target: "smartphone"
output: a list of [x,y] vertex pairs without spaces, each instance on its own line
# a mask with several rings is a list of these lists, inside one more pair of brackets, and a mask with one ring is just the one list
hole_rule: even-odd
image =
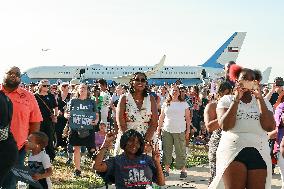
[[258,85],[256,81],[252,81],[243,80],[239,81],[241,87],[244,88],[251,90],[257,90],[258,89]]

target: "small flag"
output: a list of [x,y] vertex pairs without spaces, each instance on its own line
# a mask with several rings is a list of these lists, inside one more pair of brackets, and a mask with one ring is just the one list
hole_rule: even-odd
[[239,52],[238,47],[228,47],[228,52]]

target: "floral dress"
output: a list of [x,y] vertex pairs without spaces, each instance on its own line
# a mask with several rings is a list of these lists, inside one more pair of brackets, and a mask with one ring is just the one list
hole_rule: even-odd
[[126,109],[125,113],[126,119],[127,129],[133,129],[139,132],[140,132],[144,137],[149,126],[148,123],[150,121],[152,113],[151,110],[151,105],[150,96],[149,94],[146,98],[145,96],[143,102],[141,109],[142,110],[139,110],[133,98],[131,93],[127,93],[126,96]]
[[[131,93],[127,93],[124,95],[126,98],[126,107],[125,114],[127,129],[133,129],[139,132],[140,132],[144,137],[146,133],[149,126],[149,124],[148,124],[151,119],[152,112],[151,110],[151,106],[150,95],[144,98],[141,110],[139,110]],[[116,154],[120,154],[120,139],[122,134],[123,133],[119,132],[117,138],[115,146],[115,152]]]

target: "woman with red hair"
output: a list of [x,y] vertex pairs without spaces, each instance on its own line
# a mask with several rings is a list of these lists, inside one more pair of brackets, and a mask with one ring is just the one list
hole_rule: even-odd
[[230,69],[230,79],[237,82],[234,89],[234,95],[226,95],[219,100],[216,111],[217,111],[218,122],[223,131],[222,132],[222,136],[217,150],[216,171],[216,176],[208,188],[214,189],[218,188],[243,189],[245,188],[250,189],[254,188],[259,189],[266,189],[271,188],[271,182],[272,172],[270,154],[268,142],[267,132],[272,131],[275,126],[272,110],[272,107],[268,101],[262,97],[259,87],[259,82],[261,79],[261,75],[259,72],[236,65],[232,65]]

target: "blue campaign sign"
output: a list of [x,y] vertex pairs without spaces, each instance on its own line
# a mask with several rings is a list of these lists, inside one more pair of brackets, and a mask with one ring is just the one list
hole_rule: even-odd
[[15,168],[14,166],[11,170],[15,176],[16,176],[17,180],[24,182],[35,187],[36,188],[43,189],[41,185],[38,181],[34,180],[33,181],[31,170],[30,171],[29,167],[23,166],[24,167],[17,166]]
[[69,124],[70,122],[70,128],[74,130],[85,129],[90,130],[94,128],[94,127],[95,126],[91,125],[92,121],[96,119],[96,113],[94,112],[78,110],[71,110],[70,115]]

